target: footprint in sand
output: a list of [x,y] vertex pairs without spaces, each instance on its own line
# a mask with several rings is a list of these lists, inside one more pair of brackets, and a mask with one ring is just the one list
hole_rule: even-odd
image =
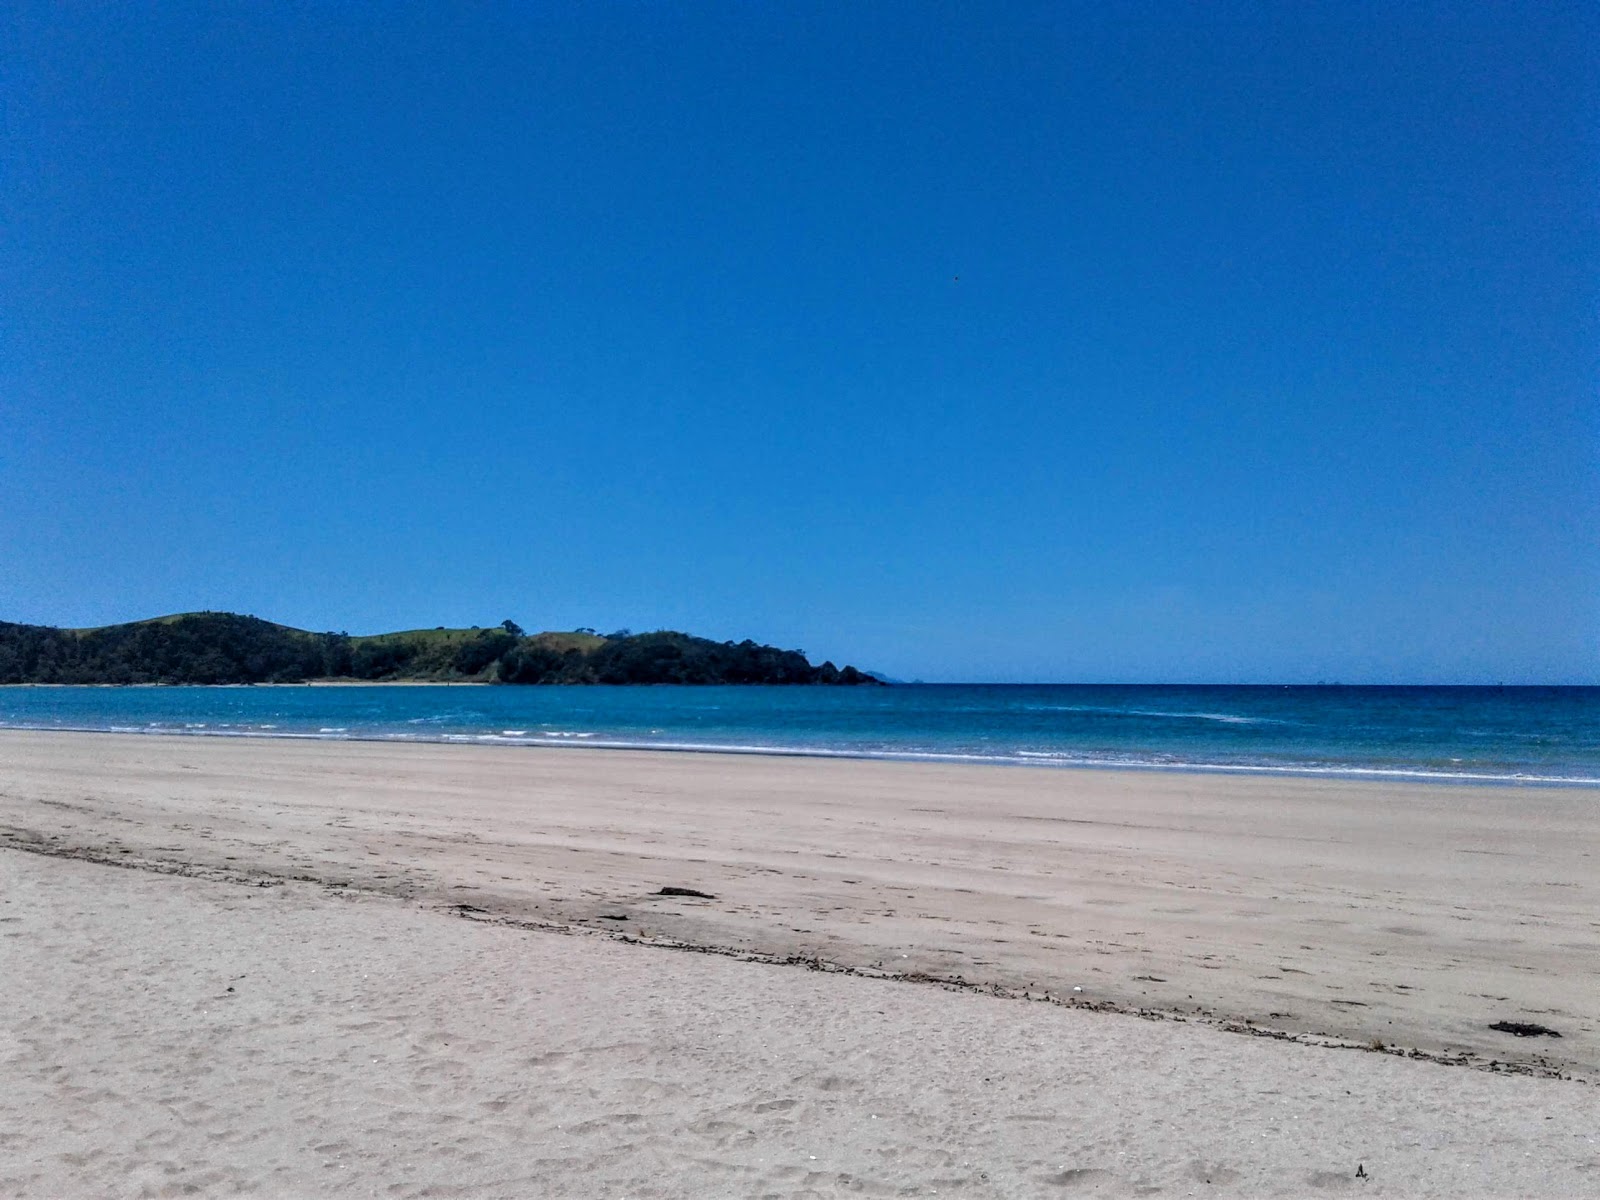
[[1110,1182],[1114,1177],[1112,1172],[1103,1169],[1087,1168],[1072,1168],[1057,1171],[1044,1177],[1044,1182],[1059,1188],[1078,1190],[1091,1190],[1096,1189]]
[[1355,1186],[1356,1180],[1352,1171],[1348,1173],[1322,1170],[1312,1173],[1307,1179],[1308,1186],[1325,1190],[1344,1190]]
[[1209,1164],[1201,1160],[1197,1160],[1190,1165],[1188,1172],[1189,1177],[1195,1181],[1216,1186],[1225,1186],[1235,1183],[1240,1177],[1239,1172],[1214,1164]]

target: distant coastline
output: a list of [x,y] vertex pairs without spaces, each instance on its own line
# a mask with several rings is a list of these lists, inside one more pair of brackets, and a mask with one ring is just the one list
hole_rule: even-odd
[[720,642],[670,630],[635,634],[625,629],[604,636],[590,629],[529,634],[509,619],[491,627],[419,629],[372,635],[309,631],[233,613],[194,612],[90,629],[76,629],[0,622],[0,685],[283,685],[304,686],[490,684],[876,685],[884,682],[853,666],[813,665],[803,651],[781,649],[749,640]]
[[10,682],[0,683],[0,688],[37,689],[94,687],[110,689],[140,687],[204,687],[220,689],[263,688],[333,688],[366,687],[401,688],[436,687],[492,687],[494,682],[483,680],[461,680],[397,679],[375,680],[348,678],[320,678],[292,681],[269,681],[245,683],[210,683],[206,684],[159,682],[100,683]]

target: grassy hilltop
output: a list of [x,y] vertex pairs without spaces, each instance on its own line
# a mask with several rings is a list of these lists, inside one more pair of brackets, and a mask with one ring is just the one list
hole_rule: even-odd
[[870,684],[878,681],[852,667],[813,666],[802,652],[745,642],[718,642],[672,631],[599,635],[590,630],[527,634],[510,621],[491,627],[420,629],[364,636],[304,630],[238,614],[198,611],[85,630],[0,623],[0,684],[227,684],[303,682],[313,680],[583,684],[675,683],[696,684]]

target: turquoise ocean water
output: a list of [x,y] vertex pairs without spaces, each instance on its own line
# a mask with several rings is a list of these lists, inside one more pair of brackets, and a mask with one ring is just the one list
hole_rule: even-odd
[[168,735],[476,742],[530,747],[569,746],[677,749],[1007,763],[1037,767],[1114,766],[1326,773],[1376,777],[1600,785],[1600,688],[1523,688],[913,685],[883,688],[645,687],[0,687],[0,728],[96,730]]

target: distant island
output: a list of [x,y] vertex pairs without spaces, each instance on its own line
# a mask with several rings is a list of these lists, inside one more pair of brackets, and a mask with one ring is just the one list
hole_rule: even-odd
[[318,680],[376,682],[464,682],[514,684],[654,684],[873,685],[883,682],[852,666],[812,665],[802,650],[783,650],[748,640],[720,642],[673,631],[599,634],[590,629],[529,635],[509,619],[494,627],[424,629],[364,636],[331,632],[317,633],[232,613],[196,612],[90,629],[72,629],[0,622],[0,684],[202,684],[304,683]]

